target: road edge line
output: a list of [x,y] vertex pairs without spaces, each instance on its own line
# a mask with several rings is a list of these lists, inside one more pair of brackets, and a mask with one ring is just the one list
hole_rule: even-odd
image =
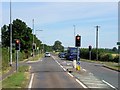
[[111,87],[115,89],[117,89],[115,87],[106,81],[104,80],[102,80],[102,81]]
[[83,88],[87,88],[84,84],[77,79],[76,80]]
[[31,78],[28,88],[31,88],[32,86],[33,79],[34,77],[34,73],[33,75],[32,73]]
[[68,76],[69,74],[71,77],[75,77],[73,75],[68,72]]

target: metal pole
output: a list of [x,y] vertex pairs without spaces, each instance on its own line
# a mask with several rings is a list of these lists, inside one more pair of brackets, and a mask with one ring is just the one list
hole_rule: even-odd
[[18,70],[18,50],[16,50],[16,73]]
[[11,0],[10,1],[10,66],[12,66],[12,30],[11,17]]
[[[34,18],[33,20],[33,45],[34,43]],[[34,47],[33,49],[33,58],[34,56]]]
[[98,60],[98,30],[99,26],[96,26],[96,60]]
[[91,49],[89,52],[89,60],[91,60]]
[[79,47],[77,47],[77,63],[79,60]]
[[[73,25],[74,29],[74,42],[75,40],[75,25]],[[75,45],[75,42],[74,43]]]

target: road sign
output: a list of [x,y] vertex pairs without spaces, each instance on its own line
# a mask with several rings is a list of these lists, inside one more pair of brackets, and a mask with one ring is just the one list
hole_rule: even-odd
[[80,61],[78,61],[77,64],[80,65]]

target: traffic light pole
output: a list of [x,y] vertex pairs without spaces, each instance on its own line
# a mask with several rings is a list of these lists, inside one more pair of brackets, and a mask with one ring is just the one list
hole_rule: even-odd
[[89,52],[89,60],[91,60],[91,49]]
[[79,49],[79,47],[77,47],[77,62],[78,62],[80,57],[79,56],[79,52],[80,54]]
[[18,70],[18,50],[16,50],[16,73]]

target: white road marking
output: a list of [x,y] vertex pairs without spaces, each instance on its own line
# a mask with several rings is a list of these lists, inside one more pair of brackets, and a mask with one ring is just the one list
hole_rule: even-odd
[[81,85],[82,85],[83,88],[88,88],[86,86],[77,79],[75,80]]
[[[83,88],[88,88],[86,86],[77,79],[75,80],[81,85],[82,85]],[[52,57],[61,67],[61,69],[62,67],[65,72],[66,70],[58,61],[57,62],[53,56]],[[74,77],[72,74],[68,73],[71,77]]]
[[102,81],[111,87],[115,89],[116,88],[109,83],[104,80],[102,80]]
[[65,71],[67,70],[56,60],[55,59],[53,55],[52,57],[58,65],[60,65],[61,68]]
[[75,77],[73,75],[68,72],[68,76],[69,74],[71,77]]
[[86,69],[84,69],[82,70],[86,72]]
[[34,74],[32,74],[30,82],[28,88],[32,88],[33,78],[34,78]]

